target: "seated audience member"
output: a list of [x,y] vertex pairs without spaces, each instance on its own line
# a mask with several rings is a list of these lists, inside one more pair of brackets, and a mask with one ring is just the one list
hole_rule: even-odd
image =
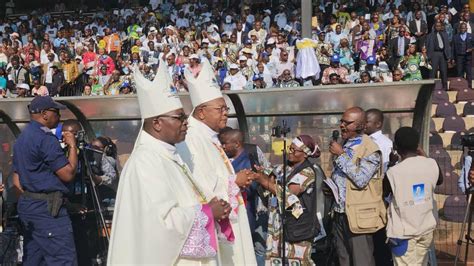
[[322,84],[325,85],[329,84],[330,82],[329,76],[332,74],[337,74],[342,83],[349,83],[348,79],[347,81],[348,72],[346,68],[342,67],[339,65],[340,59],[339,55],[335,54],[336,55],[331,56],[331,61],[330,66],[326,68],[323,72],[322,77]]
[[263,77],[259,75],[254,75],[253,80],[253,89],[263,89],[267,87],[266,83],[265,82]]
[[93,92],[92,91],[92,87],[90,85],[86,84],[84,87],[84,89],[82,95],[83,96],[95,96],[97,95]]
[[279,78],[278,80],[277,87],[281,88],[296,87],[300,86],[299,82],[298,82],[292,77],[291,72],[291,71],[287,69],[285,70],[284,70],[282,74]]
[[224,79],[224,83],[228,83],[227,82],[231,84],[231,90],[243,90],[247,83],[247,81],[245,77],[241,72],[239,69],[238,65],[234,64],[230,64],[229,74]]
[[402,81],[403,75],[402,71],[398,69],[397,69],[392,72],[392,80],[393,82],[397,82]]
[[329,83],[325,85],[333,85],[340,84],[342,83],[339,75],[335,73],[333,73],[329,75]]
[[221,87],[221,90],[231,90],[231,83],[227,82],[224,82]]
[[358,83],[373,83],[373,81],[371,77],[369,72],[367,71],[365,71],[360,74],[360,79],[359,77]]

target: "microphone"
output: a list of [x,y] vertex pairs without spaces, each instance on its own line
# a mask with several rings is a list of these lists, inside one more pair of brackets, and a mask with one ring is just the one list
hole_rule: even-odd
[[332,135],[331,137],[332,141],[337,142],[339,137],[340,133],[338,130],[334,130],[332,131]]

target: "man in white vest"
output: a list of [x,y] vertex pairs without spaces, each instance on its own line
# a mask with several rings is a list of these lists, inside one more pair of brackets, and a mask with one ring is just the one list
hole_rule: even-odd
[[184,143],[178,146],[179,152],[183,159],[189,166],[200,187],[202,187],[207,198],[216,197],[230,203],[232,210],[227,221],[223,220],[219,224],[218,236],[219,242],[219,256],[223,265],[257,265],[245,206],[241,195],[240,189],[250,184],[253,175],[250,169],[235,173],[232,164],[226,155],[218,138],[218,132],[226,126],[229,109],[225,102],[214,75],[213,70],[208,60],[203,59],[202,68],[196,79],[190,71],[185,71],[185,77],[187,81],[192,104],[194,108],[192,115],[189,119],[189,129]]
[[125,166],[120,178],[108,254],[108,265],[218,265],[216,226],[214,220],[226,219],[231,210],[229,203],[213,198],[208,198],[196,184],[188,167],[177,153],[174,145],[184,140],[187,130],[187,117],[177,96],[171,93],[172,80],[167,71],[165,63],[161,62],[155,80],[151,82],[144,78],[137,68],[134,73],[143,125],[135,144],[135,148]]
[[[392,256],[395,265],[428,265],[428,252],[433,242],[433,233],[437,223],[437,215],[436,202],[434,198],[434,188],[443,182],[436,160],[425,157],[422,151],[418,149],[419,139],[419,133],[414,129],[410,127],[402,127],[395,132],[394,143],[395,148],[400,156],[400,161],[394,166],[388,169],[384,186],[384,192],[393,194],[387,212],[388,220],[386,229],[389,242],[392,247]],[[389,166],[395,164],[391,162]]]

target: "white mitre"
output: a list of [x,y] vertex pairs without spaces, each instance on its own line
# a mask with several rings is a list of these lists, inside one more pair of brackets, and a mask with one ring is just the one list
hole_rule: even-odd
[[166,63],[160,59],[159,67],[153,82],[150,81],[144,77],[137,67],[134,71],[134,76],[140,111],[142,119],[158,116],[177,109],[183,108],[180,99],[176,94],[172,92],[172,79],[166,67]]
[[202,62],[202,67],[200,73],[196,79],[191,72],[186,69],[184,73],[187,82],[191,100],[193,107],[196,107],[202,104],[218,98],[222,98],[223,96],[214,74],[214,70],[207,59],[203,57]]

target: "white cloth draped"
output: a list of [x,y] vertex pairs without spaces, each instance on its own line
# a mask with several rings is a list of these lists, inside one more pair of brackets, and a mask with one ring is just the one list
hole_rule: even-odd
[[317,43],[310,39],[297,40],[296,45],[298,49],[296,69],[296,77],[305,79],[306,78],[314,76],[316,80],[319,78],[321,70],[319,63],[316,56],[315,49]]

